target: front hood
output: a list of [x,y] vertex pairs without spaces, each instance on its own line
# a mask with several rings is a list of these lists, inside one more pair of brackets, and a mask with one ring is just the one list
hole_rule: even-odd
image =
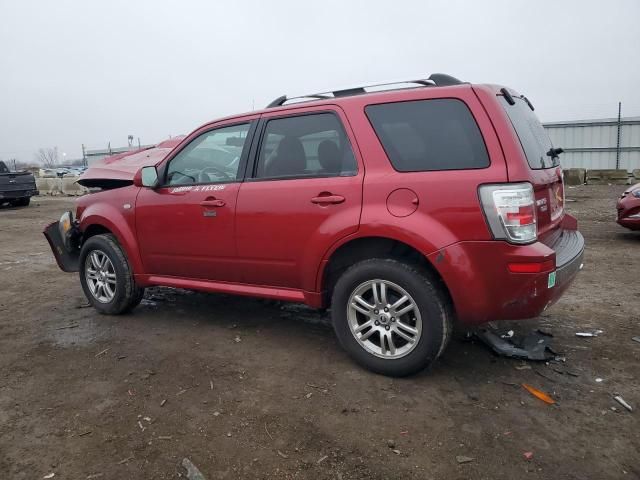
[[134,150],[104,158],[93,163],[80,177],[77,183],[87,187],[92,187],[99,186],[103,181],[109,183],[114,181],[119,182],[132,182],[135,174],[141,167],[157,165],[184,139],[184,135],[160,142],[157,146]]

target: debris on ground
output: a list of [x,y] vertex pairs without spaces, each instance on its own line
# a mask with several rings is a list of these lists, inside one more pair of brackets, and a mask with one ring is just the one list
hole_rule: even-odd
[[235,343],[240,343],[242,341],[240,337],[241,336],[236,336],[234,339]]
[[187,471],[186,476],[188,480],[205,480],[205,478],[198,468],[186,457],[182,461],[182,467]]
[[533,452],[524,452],[523,455],[525,459],[529,461],[532,460],[534,455]]
[[307,399],[311,398],[311,397],[313,394],[313,392],[310,392],[305,395],[305,396]]
[[523,383],[522,386],[524,388],[530,393],[537,398],[548,404],[555,404],[555,400],[550,396],[546,393],[530,385]]
[[604,382],[603,381],[603,379],[601,378],[595,378],[595,382],[598,383]]
[[104,354],[111,349],[109,348],[107,348],[103,350],[95,355],[96,358]]
[[315,463],[319,464],[321,463],[329,457],[326,455],[323,456]]
[[632,406],[625,401],[621,395],[619,395],[615,394],[613,398],[621,405],[629,411],[632,412],[633,410]]
[[55,328],[55,330],[59,330],[70,329],[76,328],[80,325],[78,324],[71,324],[73,325],[69,325]]
[[279,450],[277,450],[277,454],[281,457],[285,459],[289,458],[287,457],[289,456],[285,454]]
[[602,333],[603,333],[603,330],[595,330],[591,332],[577,332],[576,331],[575,336],[580,337],[596,337]]
[[53,472],[52,472],[48,474],[43,477],[45,479],[50,479],[54,477],[55,477],[55,473]]
[[167,400],[165,399],[163,399],[160,404],[160,407],[163,407],[167,402]]
[[635,336],[637,337],[632,337],[632,340],[636,342],[640,343],[640,336]]
[[387,442],[387,444],[388,448],[393,449],[394,449],[396,445],[394,441],[390,439]]
[[393,449],[392,451],[397,455],[400,455],[401,453],[401,451],[397,449]]
[[456,458],[457,463],[460,464],[469,463],[474,461],[474,458],[472,457],[465,456],[461,455],[457,455]]
[[476,331],[474,335],[499,355],[511,358],[519,358],[528,360],[543,361],[547,361],[555,359],[556,355],[550,347],[551,337],[535,331],[523,337],[519,337],[514,335],[510,337],[501,336],[496,333],[494,329],[487,328]]

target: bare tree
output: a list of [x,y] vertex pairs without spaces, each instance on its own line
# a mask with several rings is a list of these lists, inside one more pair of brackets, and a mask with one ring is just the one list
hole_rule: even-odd
[[55,167],[58,163],[58,151],[56,146],[52,148],[40,148],[36,154],[35,157],[38,162],[49,168]]

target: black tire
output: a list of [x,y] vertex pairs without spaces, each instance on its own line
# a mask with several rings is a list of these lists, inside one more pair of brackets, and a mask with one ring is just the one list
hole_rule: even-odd
[[[338,280],[333,290],[331,310],[334,329],[341,344],[350,356],[360,365],[376,373],[397,377],[412,375],[432,365],[445,349],[452,331],[452,315],[447,296],[442,291],[436,280],[432,279],[428,273],[415,266],[403,263],[394,259],[370,259],[358,263],[346,270]],[[422,325],[420,337],[409,352],[398,358],[383,358],[372,353],[359,343],[349,325],[348,311],[349,299],[360,285],[375,279],[391,282],[400,287],[410,295],[418,309]]]
[[[84,293],[88,300],[99,313],[109,315],[117,315],[129,312],[141,302],[144,294],[144,288],[138,287],[135,283],[132,271],[124,251],[114,236],[110,234],[101,234],[89,238],[82,247],[80,255],[80,280]],[[88,265],[87,257],[93,252],[99,252],[109,258],[115,272],[115,291],[111,300],[104,302],[97,299],[91,291],[86,276]]]
[[30,202],[30,197],[24,197],[12,201],[11,204],[13,206],[20,207],[25,206],[23,207],[29,206]]

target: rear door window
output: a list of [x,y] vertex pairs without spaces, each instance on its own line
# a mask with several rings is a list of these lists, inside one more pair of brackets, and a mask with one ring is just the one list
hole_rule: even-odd
[[267,121],[258,159],[256,178],[272,179],[312,177],[352,176],[356,174],[356,164],[352,149],[340,120],[334,113],[318,113],[271,119]]
[[558,165],[559,161],[558,157],[552,158],[546,154],[554,148],[546,132],[535,114],[528,105],[525,100],[517,97],[512,97],[515,102],[515,105],[510,105],[505,98],[501,96],[501,103],[510,119],[525,153],[529,165],[531,169],[541,169],[553,167]]
[[367,106],[365,111],[395,170],[402,172],[472,169],[489,167],[490,162],[484,140],[477,124],[466,104],[456,99],[434,99],[371,105]]

